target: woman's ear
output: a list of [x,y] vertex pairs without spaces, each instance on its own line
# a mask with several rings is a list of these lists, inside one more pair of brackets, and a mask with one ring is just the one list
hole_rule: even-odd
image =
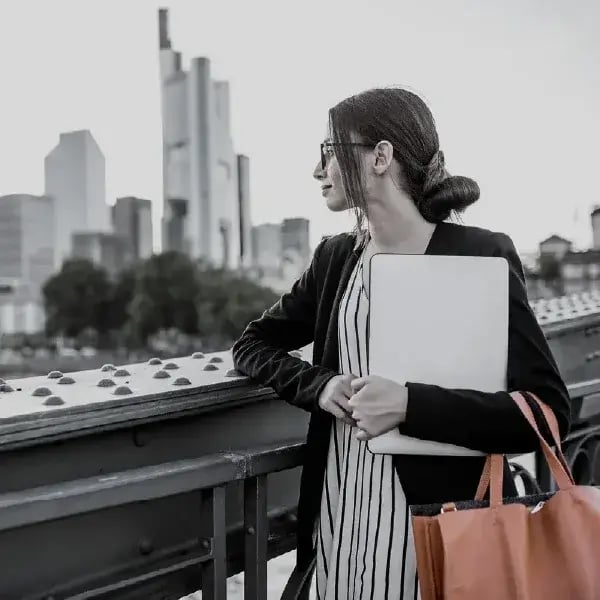
[[381,175],[385,174],[391,166],[393,159],[393,147],[390,142],[383,140],[377,144],[374,150],[374,162],[373,167],[376,174]]

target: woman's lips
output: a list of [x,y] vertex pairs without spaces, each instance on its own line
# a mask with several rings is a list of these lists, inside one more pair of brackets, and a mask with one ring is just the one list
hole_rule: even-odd
[[326,185],[328,186],[322,186],[322,195],[326,195],[329,190],[330,190],[332,186],[330,185]]

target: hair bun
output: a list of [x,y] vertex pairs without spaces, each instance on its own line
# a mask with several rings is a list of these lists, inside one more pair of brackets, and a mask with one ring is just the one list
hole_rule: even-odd
[[478,200],[480,196],[480,189],[477,183],[473,180],[467,177],[459,176],[448,176],[424,189],[422,200],[419,204],[419,209],[424,218],[431,222],[440,222],[446,220],[453,211],[461,212]]

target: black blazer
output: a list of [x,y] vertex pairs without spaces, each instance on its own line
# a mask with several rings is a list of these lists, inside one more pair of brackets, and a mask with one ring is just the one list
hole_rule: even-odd
[[[298,566],[306,565],[314,555],[314,528],[318,516],[331,427],[333,416],[318,407],[318,397],[325,384],[338,373],[338,306],[350,275],[360,255],[360,250],[355,250],[356,235],[346,233],[324,239],[315,250],[311,265],[287,293],[258,319],[250,323],[232,350],[236,368],[262,384],[271,387],[285,400],[312,413],[307,436],[307,451],[301,479],[298,513]],[[507,235],[473,227],[444,222],[436,226],[426,254],[506,257],[510,267],[508,391],[521,390],[533,392],[554,410],[563,437],[567,434],[570,422],[570,402],[568,393],[542,331],[528,303],[522,266],[512,241]],[[408,398],[406,420],[400,427],[401,432],[414,437],[455,444],[488,453],[520,454],[536,450],[539,443],[507,392],[487,393],[470,390],[445,389],[434,385],[407,382]],[[474,498],[484,458],[394,455],[394,464],[409,504],[426,504]],[[313,342],[313,366],[287,353]],[[505,463],[504,495],[516,495],[516,489]],[[540,425],[549,440],[549,435],[540,418]],[[536,405],[533,413],[539,416]]]

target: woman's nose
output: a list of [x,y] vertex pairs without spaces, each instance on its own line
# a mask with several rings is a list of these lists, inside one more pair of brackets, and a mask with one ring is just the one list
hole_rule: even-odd
[[313,172],[313,177],[318,180],[321,180],[325,178],[326,174],[326,173],[323,169],[320,161],[319,161],[316,166]]

